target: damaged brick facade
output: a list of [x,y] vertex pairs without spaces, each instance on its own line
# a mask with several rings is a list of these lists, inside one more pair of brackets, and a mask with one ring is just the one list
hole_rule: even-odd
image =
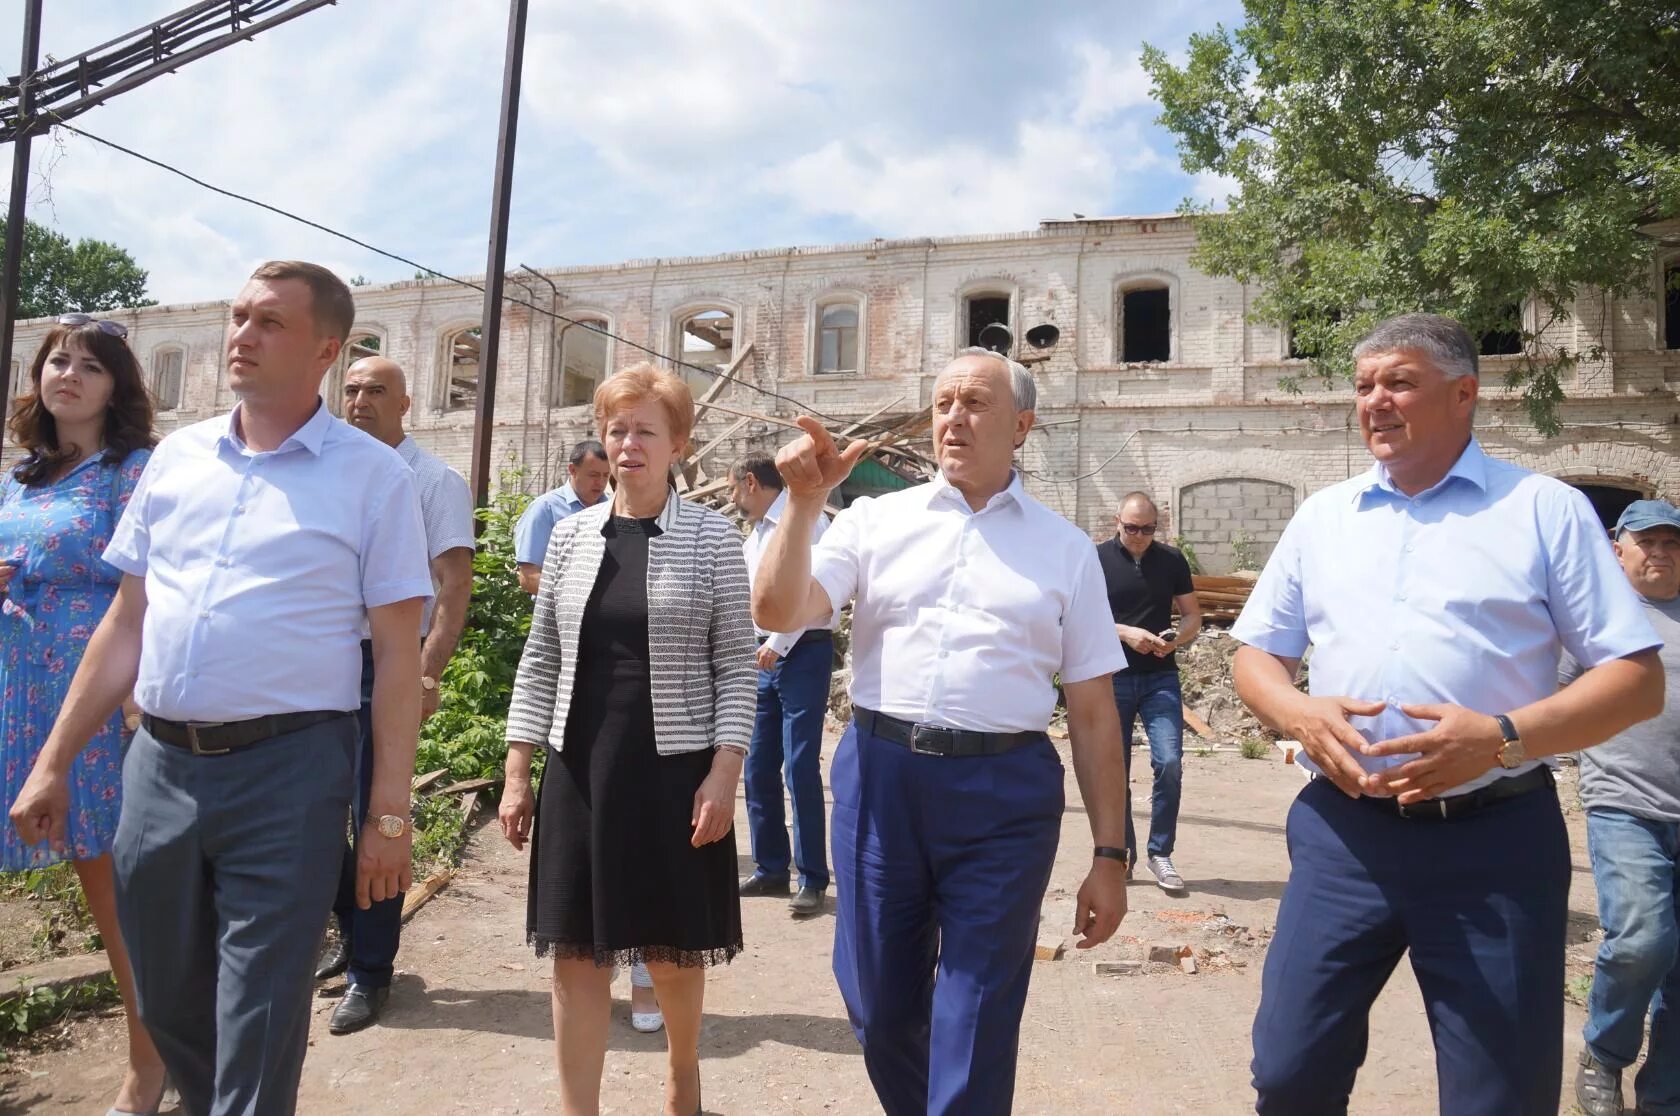
[[[1192,269],[1193,221],[1169,217],[1048,222],[1031,232],[866,243],[549,269],[544,282],[521,272],[510,277],[506,295],[669,354],[700,344],[682,323],[753,349],[739,377],[773,396],[737,384],[719,400],[732,408],[789,417],[805,407],[842,421],[905,415],[927,406],[932,379],[954,351],[969,343],[975,301],[1004,299],[1015,336],[1043,322],[1057,326],[1061,338],[1032,369],[1040,389],[1039,424],[1020,455],[1030,492],[1099,538],[1110,532],[1118,498],[1136,488],[1157,496],[1167,537],[1187,537],[1209,573],[1263,560],[1300,498],[1368,467],[1346,384],[1325,385],[1292,358],[1283,330],[1247,321],[1254,290]],[[1529,425],[1520,399],[1501,382],[1512,357],[1484,357],[1478,435],[1489,452],[1569,481],[1640,495],[1680,496],[1680,342],[1661,282],[1680,255],[1653,257],[1648,289],[1629,299],[1584,291],[1572,316],[1545,335],[1603,358],[1578,365],[1565,382],[1562,435],[1544,440]],[[492,460],[524,470],[518,483],[531,492],[560,483],[571,444],[594,433],[588,405],[566,404],[587,394],[588,383],[561,369],[621,368],[647,355],[621,340],[568,340],[548,315],[510,302],[503,319]],[[478,325],[481,295],[442,280],[357,288],[355,331],[408,370],[413,405],[408,422],[416,439],[466,473],[472,438],[472,406],[450,407],[452,368],[457,402],[475,368],[464,332]],[[209,302],[116,312],[155,387],[170,395],[179,366],[179,405],[159,415],[165,431],[230,409],[222,349],[227,303]],[[713,474],[747,448],[772,448],[790,435],[783,427],[753,420],[706,461]],[[20,323],[14,352],[26,361],[50,322]],[[1165,361],[1125,363],[1127,312],[1135,318],[1132,346],[1165,353]],[[696,432],[702,444],[738,418],[713,411]],[[1166,319],[1153,318],[1162,296],[1126,297],[1136,291],[1165,291]],[[1283,386],[1299,376],[1299,395]]]

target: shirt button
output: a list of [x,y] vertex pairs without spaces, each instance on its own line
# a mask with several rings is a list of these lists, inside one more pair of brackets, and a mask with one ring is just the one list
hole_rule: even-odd
[[948,657],[948,651],[943,651],[943,650],[939,652],[939,658],[944,659]]
[[208,610],[203,610],[200,614],[200,619],[208,621],[211,617],[211,612]]
[[232,514],[237,515],[242,514],[243,510],[244,510],[243,505],[235,505],[232,510]]

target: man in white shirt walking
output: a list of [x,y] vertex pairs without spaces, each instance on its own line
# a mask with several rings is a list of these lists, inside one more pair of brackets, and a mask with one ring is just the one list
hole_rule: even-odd
[[[823,732],[833,667],[833,628],[836,618],[831,615],[815,626],[784,633],[759,631],[757,709],[753,739],[743,772],[754,872],[740,887],[742,897],[789,894],[791,863],[799,869],[799,889],[790,902],[790,912],[798,918],[819,914],[830,879],[825,848],[826,810],[820,762]],[[786,511],[787,497],[773,458],[753,454],[731,468],[732,499],[752,524],[743,545],[749,579],[755,575],[766,544]],[[792,803],[793,839],[791,850],[784,818],[782,791],[783,773]],[[811,530],[811,542],[817,542],[826,528],[826,516],[819,516]]]
[[1125,663],[1094,549],[1082,531],[1026,495],[1012,457],[1031,429],[1037,388],[1026,369],[984,349],[960,352],[934,384],[933,439],[941,476],[928,484],[856,503],[840,514],[814,551],[809,536],[828,496],[868,449],[856,441],[842,453],[815,419],[797,420],[806,434],[777,455],[789,502],[761,560],[754,588],[754,621],[775,632],[819,623],[853,600],[853,720],[831,769],[837,916],[834,969],[879,1100],[888,1116],[1007,1114],[1012,1108],[1019,1025],[1030,976],[1041,901],[1055,857],[1064,802],[1062,764],[1045,731],[1056,704],[1058,674],[1067,706],[1074,765],[1095,841],[1090,871],[1077,894],[1074,931],[1085,949],[1110,938],[1125,913],[1124,774],[1120,729],[1109,677]]
[[363,907],[406,890],[411,873],[410,788],[420,712],[419,624],[431,588],[420,509],[410,471],[400,455],[333,418],[318,394],[354,320],[346,284],[318,265],[285,260],[261,266],[235,300],[226,336],[227,379],[239,401],[231,414],[178,430],[158,446],[103,557],[126,574],[115,600],[92,637],[57,722],[10,814],[26,841],[63,843],[69,761],[131,691],[144,714],[124,761],[124,804],[113,854],[121,928],[133,958],[139,1011],[189,1112],[199,1116],[290,1116],[307,1048],[314,962],[334,892],[354,782],[361,635],[370,628],[375,666],[372,791],[358,859],[357,903]]
[[[474,540],[472,495],[466,480],[437,457],[425,451],[405,432],[403,420],[411,405],[404,370],[388,358],[374,356],[357,361],[345,371],[344,412],[347,422],[396,450],[412,470],[422,512],[435,601],[423,613],[421,633],[422,720],[438,710],[441,677],[463,631],[472,589]],[[348,972],[348,989],[328,1022],[334,1035],[353,1033],[377,1021],[387,999],[400,943],[403,894],[387,897],[363,912],[355,904],[356,843],[347,843],[333,910],[341,931],[334,949],[316,969],[317,980]],[[351,832],[359,834],[368,809],[373,759],[372,696],[375,678],[372,641],[362,640],[359,778]]]

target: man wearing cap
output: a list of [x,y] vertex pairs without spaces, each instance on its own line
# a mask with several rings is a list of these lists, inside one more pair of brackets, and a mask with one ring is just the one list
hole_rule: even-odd
[[[1403,955],[1409,955],[1435,1041],[1439,1111],[1446,1116],[1503,1116],[1557,1112],[1562,1075],[1564,945],[1571,866],[1566,829],[1545,757],[1590,746],[1661,711],[1660,641],[1620,570],[1586,497],[1565,484],[1486,456],[1473,435],[1478,345],[1458,322],[1434,315],[1408,314],[1379,323],[1354,349],[1356,411],[1374,468],[1309,496],[1286,528],[1235,628],[1237,692],[1264,723],[1302,744],[1313,778],[1297,796],[1286,821],[1292,865],[1265,965],[1253,1033],[1256,1112],[1297,1116],[1344,1113],[1367,1047],[1369,1009]],[[1584,666],[1578,681],[1559,692],[1555,668],[1564,650]],[[1296,690],[1293,678],[1310,646],[1309,694]]]
[[[1637,1062],[1648,1013],[1651,1026],[1645,1064],[1635,1077],[1636,1110],[1643,1114],[1680,1114],[1680,862],[1680,510],[1663,500],[1639,500],[1627,507],[1614,529],[1614,550],[1653,627],[1664,642],[1661,656],[1669,699],[1662,713],[1580,754],[1580,792],[1604,938],[1597,955],[1575,1085],[1575,1099],[1587,1116],[1621,1116],[1623,1070]],[[1564,656],[1559,679],[1569,684],[1583,673],[1573,657]]]

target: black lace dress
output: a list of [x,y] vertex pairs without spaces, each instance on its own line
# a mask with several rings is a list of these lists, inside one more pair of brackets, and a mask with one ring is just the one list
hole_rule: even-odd
[[660,533],[655,521],[614,517],[606,527],[605,556],[583,616],[563,752],[550,755],[540,786],[531,856],[527,931],[538,955],[593,959],[597,965],[649,961],[704,966],[730,960],[743,948],[734,833],[698,849],[691,846],[693,798],[713,762],[710,749],[661,757],[656,751],[649,669],[649,625],[646,586],[649,536]]

